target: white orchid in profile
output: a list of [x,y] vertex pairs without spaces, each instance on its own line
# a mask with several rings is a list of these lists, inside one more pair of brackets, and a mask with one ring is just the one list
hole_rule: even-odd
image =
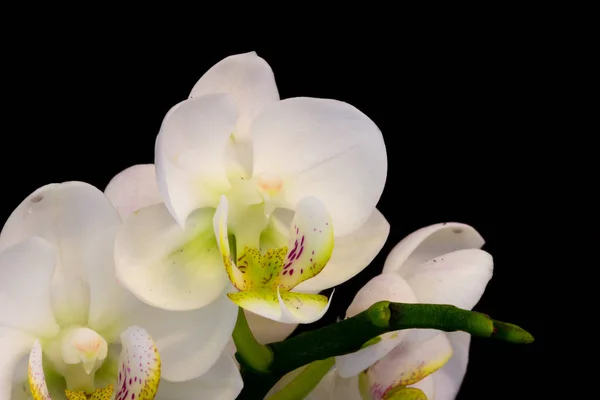
[[[267,318],[288,323],[317,321],[327,308],[328,298],[315,293],[344,282],[366,267],[382,247],[389,232],[389,224],[375,207],[384,187],[387,170],[386,151],[381,133],[371,120],[351,105],[335,100],[308,98],[280,99],[272,70],[264,60],[253,52],[225,58],[204,74],[194,87],[189,98],[173,107],[165,117],[156,141],[155,164],[158,190],[163,202],[139,209],[126,219],[117,240],[115,253],[117,274],[126,287],[149,304],[171,310],[191,310],[206,306],[231,288],[229,281],[240,291],[229,296],[237,305]],[[133,167],[113,181],[148,187],[144,182],[153,178],[154,173]],[[141,197],[150,190],[140,189]],[[118,192],[109,187],[106,192]]]
[[[387,333],[378,337],[368,346],[357,352],[337,357],[335,366],[307,398],[311,400],[372,400],[391,399],[402,394],[408,398],[436,400],[453,400],[458,392],[467,367],[470,335],[464,332],[453,332],[447,333],[430,329],[411,329]],[[403,239],[392,251],[386,260],[382,274],[369,281],[357,294],[348,309],[346,316],[351,317],[365,310],[375,303],[383,300],[406,303],[450,304],[465,309],[472,309],[480,299],[493,272],[493,258],[486,252],[479,249],[485,241],[471,226],[458,223],[443,223],[422,228]],[[278,390],[300,372],[300,369],[285,377],[271,392]]]
[[0,379],[0,400],[51,399],[95,399],[138,400],[154,399],[172,400],[186,398],[234,399],[240,393],[243,384],[234,360],[224,351],[235,323],[237,308],[224,296],[200,310],[175,313],[151,307],[140,301],[119,285],[114,272],[114,241],[122,220],[107,197],[93,186],[79,182],[46,185],[27,197],[10,216],[0,235]]

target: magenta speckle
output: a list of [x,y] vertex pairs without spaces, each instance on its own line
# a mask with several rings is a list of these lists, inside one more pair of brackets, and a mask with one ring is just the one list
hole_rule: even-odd
[[311,254],[314,255],[315,253],[314,249]]
[[299,259],[303,252],[304,248],[303,246],[302,246],[299,251],[297,257],[296,255],[296,259]]
[[303,273],[303,269],[301,269],[301,275]]
[[314,261],[313,260],[313,258],[310,258],[310,262]]
[[288,257],[289,260],[293,260],[295,256],[298,246],[298,241],[296,238],[294,248],[292,250],[289,254]]
[[289,268],[292,264],[292,262],[290,262],[284,265],[284,269],[285,269]]
[[288,270],[284,270],[282,275],[286,275],[288,272]]
[[294,270],[293,267],[290,271],[290,276],[293,275]]
[[304,234],[301,239],[300,246],[303,246],[305,238]]

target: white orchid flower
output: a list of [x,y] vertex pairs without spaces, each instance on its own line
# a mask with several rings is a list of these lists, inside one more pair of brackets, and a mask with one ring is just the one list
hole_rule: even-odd
[[[387,399],[404,390],[407,399],[409,393],[421,400],[423,393],[430,400],[448,400],[455,399],[467,368],[470,334],[463,332],[446,333],[429,329],[413,329],[387,333],[373,340],[373,344],[354,353],[337,357],[335,366],[308,398],[312,400],[338,399],[353,400],[374,400]],[[460,223],[443,223],[425,227],[409,235],[398,244],[387,257],[382,274],[369,281],[357,294],[348,309],[346,316],[351,317],[365,310],[376,302],[384,300],[407,303],[451,304],[464,309],[472,309],[480,299],[493,272],[493,259],[487,252],[480,250],[485,241],[474,228]],[[420,389],[422,393],[411,393],[412,388]],[[280,382],[276,388],[282,387],[284,382]]]
[[224,351],[235,323],[237,308],[224,296],[201,310],[175,313],[151,307],[136,298],[118,284],[114,270],[114,241],[122,220],[106,196],[94,187],[80,182],[46,185],[27,197],[10,216],[0,235],[0,379],[0,400],[51,399],[84,399],[89,396],[93,399],[172,399],[191,398],[233,399],[240,393],[243,384],[234,360]]
[[[111,201],[123,219],[134,213],[136,210],[153,205],[162,203],[162,199],[158,190],[154,164],[140,164],[128,168],[118,174],[110,181],[105,190],[105,194]],[[265,344],[283,340],[291,334],[298,325],[282,323],[265,318],[246,310],[244,310],[251,331],[259,343]],[[235,355],[235,347],[231,341],[230,346],[233,350],[232,355]]]
[[[152,305],[173,310],[192,310],[209,304],[230,286],[223,262],[228,265],[229,279],[242,294],[231,296],[237,304],[267,318],[288,323],[311,322],[319,318],[327,307],[327,297],[314,294],[346,281],[367,266],[382,247],[389,232],[389,225],[376,207],[385,183],[387,168],[385,147],[380,131],[370,119],[349,104],[330,99],[296,98],[280,100],[272,71],[265,61],[253,52],[225,58],[203,75],[194,87],[189,98],[173,107],[165,117],[156,141],[155,165],[159,191],[164,202],[140,209],[126,219],[116,244],[116,263],[119,279],[137,296]],[[279,254],[277,263],[283,262],[280,278],[264,283],[255,279],[267,277],[261,273],[269,251]],[[299,254],[302,237],[310,233],[310,253]],[[228,235],[217,242],[213,229],[213,221],[217,235]],[[294,260],[299,266],[283,268]],[[301,232],[297,222],[310,231]],[[214,214],[221,201],[220,214]],[[291,260],[292,255],[305,258]],[[251,259],[253,265],[243,263]]]

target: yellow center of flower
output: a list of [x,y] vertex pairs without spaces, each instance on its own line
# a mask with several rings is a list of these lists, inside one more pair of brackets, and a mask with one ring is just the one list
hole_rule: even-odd
[[110,400],[113,393],[113,386],[109,384],[106,388],[100,389],[96,389],[91,395],[87,395],[85,392],[81,391],[75,392],[76,391],[65,390],[65,394],[68,400]]

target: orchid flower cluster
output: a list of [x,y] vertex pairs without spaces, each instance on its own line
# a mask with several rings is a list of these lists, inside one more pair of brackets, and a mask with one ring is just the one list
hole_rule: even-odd
[[[356,108],[342,101],[303,97],[280,100],[272,70],[266,61],[253,52],[227,57],[208,70],[191,90],[190,97],[169,109],[157,137],[153,164],[131,166],[113,178],[104,192],[84,182],[51,183],[32,192],[12,213],[0,233],[0,400],[82,399],[151,400],[263,398],[282,399],[454,399],[467,366],[470,334],[457,329],[377,329],[353,351],[335,352],[270,376],[265,393],[252,392],[250,382],[277,369],[274,363],[261,371],[258,361],[263,350],[267,361],[274,362],[269,343],[284,343],[297,325],[315,322],[326,313],[332,298],[320,293],[350,279],[370,264],[386,242],[390,226],[376,207],[386,182],[387,166],[384,138],[374,122]],[[493,273],[493,257],[480,249],[485,241],[470,225],[445,222],[420,229],[400,242],[387,258],[382,274],[367,283],[356,295],[346,314],[347,322],[367,313],[379,302],[453,305],[467,312],[476,305]],[[322,370],[313,380],[297,380],[316,366]],[[288,389],[294,381],[300,390]]]

